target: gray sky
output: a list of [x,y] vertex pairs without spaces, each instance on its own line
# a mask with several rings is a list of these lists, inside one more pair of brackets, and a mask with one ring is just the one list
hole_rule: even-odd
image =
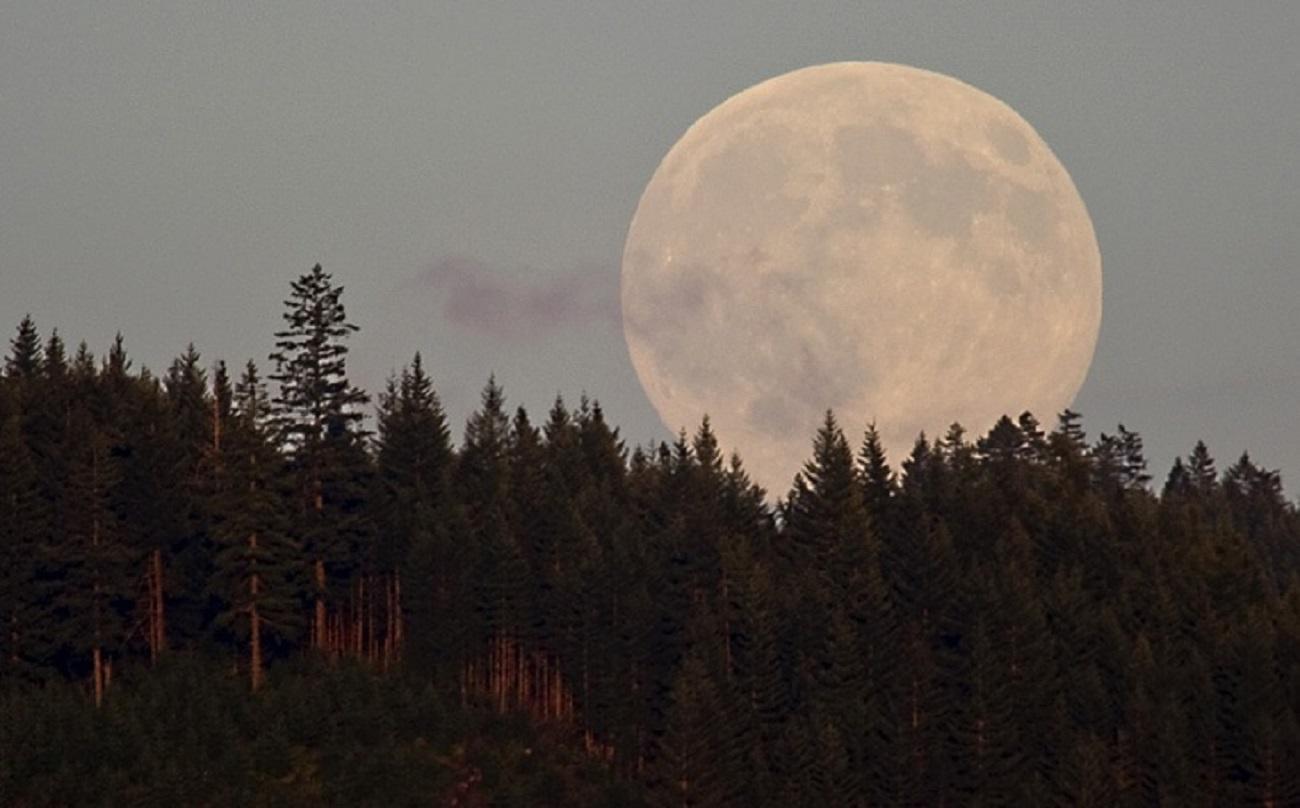
[[630,368],[619,322],[617,287],[623,240],[640,194],[659,160],[692,122],[736,91],[797,67],[839,60],[895,61],[953,75],[1004,100],[1035,126],[1070,172],[1094,219],[1104,266],[1104,313],[1095,362],[1076,403],[1092,435],[1122,423],[1144,435],[1157,479],[1201,437],[1224,468],[1246,448],[1264,466],[1282,469],[1291,493],[1300,483],[1300,70],[1298,3],[820,4],[758,3],[141,3],[11,2],[0,3],[0,324],[10,336],[24,312],[101,352],[119,329],[137,363],[161,369],[192,340],[208,359],[266,360],[289,281],[318,261],[345,286],[350,317],[363,328],[354,343],[353,376],[373,391],[416,350],[423,352],[458,433],[490,370],[539,419],[555,394],[593,393],[632,443],[667,437]]

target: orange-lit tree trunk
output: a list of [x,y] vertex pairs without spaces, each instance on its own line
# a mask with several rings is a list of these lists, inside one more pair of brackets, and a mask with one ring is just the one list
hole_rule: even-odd
[[[263,675],[263,666],[261,640],[261,618],[259,614],[260,579],[258,573],[254,571],[249,580],[250,598],[250,686],[252,691],[256,692],[261,686]],[[256,558],[258,547],[258,538],[255,532],[249,535],[249,544],[250,556]]]
[[150,588],[149,631],[149,644],[151,665],[156,665],[162,653],[166,650],[164,580],[163,560],[161,548],[155,548],[150,555],[150,568],[149,572]]
[[401,659],[401,649],[403,638],[403,627],[401,597],[401,581],[400,572],[395,572],[393,576],[394,583],[393,604],[393,654],[396,659]]
[[[94,635],[92,653],[92,673],[95,707],[102,707],[105,686],[102,645],[101,585],[97,571],[93,586],[92,617]],[[101,521],[97,512],[92,519],[91,539],[92,557],[97,556],[100,543]],[[92,448],[92,490],[97,492],[99,480],[98,458]]]
[[101,647],[97,644],[92,651],[92,676],[94,697],[94,701],[96,708],[101,707],[103,702],[105,687],[104,670]]
[[[92,653],[92,673],[95,707],[101,707],[107,685],[103,649],[103,617],[101,604],[102,587],[97,570],[93,590],[92,615],[94,635]],[[101,522],[97,513],[92,522],[91,540],[92,553],[97,556],[101,540]],[[93,462],[93,474],[98,484],[97,457]]]
[[109,685],[109,661],[123,628],[114,602],[128,591],[128,568],[110,510],[109,493],[116,480],[107,438],[96,429],[87,411],[80,409],[68,415],[68,443],[78,448],[69,463],[66,480],[67,494],[64,506],[68,537],[68,577],[62,594],[77,652],[90,663],[90,686],[96,707],[101,706]]
[[372,575],[366,577],[370,584],[367,588],[367,598],[365,602],[365,618],[363,655],[367,662],[372,665],[377,664],[377,651],[375,609],[376,611],[376,579]]

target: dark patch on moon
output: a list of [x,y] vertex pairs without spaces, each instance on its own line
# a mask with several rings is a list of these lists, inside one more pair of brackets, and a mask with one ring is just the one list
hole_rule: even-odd
[[1003,121],[995,121],[989,126],[988,135],[994,148],[1003,159],[1017,166],[1024,166],[1030,159],[1030,149],[1028,141],[1019,130]]
[[881,222],[881,213],[878,207],[859,201],[849,200],[827,212],[824,221],[826,232],[833,233],[844,230],[849,230],[861,235],[874,231]]
[[689,332],[690,328],[698,328],[716,299],[729,297],[731,281],[723,271],[711,265],[691,264],[668,273],[646,272],[636,274],[636,287],[629,296],[630,305],[625,315],[626,326],[635,336],[647,338],[649,344],[658,345],[677,341],[678,336]]
[[899,186],[914,180],[920,167],[926,162],[924,151],[911,132],[899,127],[883,126],[845,126],[836,131],[834,138],[835,153],[832,162],[839,167],[842,180],[850,196],[862,197],[886,186]]
[[[747,419],[756,430],[784,437],[817,421],[827,408],[841,409],[856,399],[869,379],[858,351],[816,352],[805,343],[798,351],[800,356],[793,369],[793,378],[789,384],[765,392],[748,406]],[[763,362],[767,372],[774,373],[780,371],[771,360]],[[737,362],[744,363],[744,358],[738,358]]]
[[745,130],[718,152],[700,163],[690,209],[711,211],[709,226],[734,232],[750,228],[758,230],[782,226],[806,208],[808,200],[791,196],[783,191],[792,170],[792,158],[787,147],[793,135],[786,127],[766,124]]
[[1055,239],[1054,224],[1059,218],[1056,201],[1050,193],[1035,192],[1021,187],[1013,187],[1007,190],[1006,209],[1008,219],[1026,242],[1039,248],[1047,248]]
[[982,210],[988,199],[989,179],[987,174],[976,169],[957,154],[938,162],[930,160],[915,133],[898,127],[879,125],[875,126],[845,126],[836,131],[834,141],[835,161],[839,166],[847,199],[862,200],[878,196],[881,189],[894,189],[898,194],[903,208],[921,228],[934,235],[960,238],[968,232],[974,211]]
[[971,224],[975,213],[986,209],[990,186],[989,175],[976,169],[960,157],[953,157],[941,163],[925,162],[904,194],[904,208],[916,223],[930,234],[943,237],[963,238],[969,235]]
[[1019,298],[1024,292],[1024,281],[1020,268],[1015,264],[1005,258],[996,258],[984,268],[984,279],[987,286],[996,298]]

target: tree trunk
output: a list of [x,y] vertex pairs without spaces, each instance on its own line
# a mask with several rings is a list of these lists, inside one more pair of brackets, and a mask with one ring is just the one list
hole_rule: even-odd
[[729,683],[733,676],[733,663],[731,643],[731,635],[728,580],[724,574],[721,583],[721,607],[724,611],[722,639],[723,638],[724,674]]
[[105,683],[102,650],[97,644],[92,651],[92,676],[95,708],[100,708],[103,702]]
[[403,624],[401,598],[401,585],[400,572],[394,572],[394,592],[393,596],[394,618],[394,632],[393,653],[396,658],[400,658],[401,648],[403,637]]
[[[250,683],[251,689],[254,693],[261,687],[263,668],[261,640],[261,621],[258,607],[260,591],[260,578],[255,570],[251,575],[249,584],[250,592]],[[258,540],[256,532],[250,534],[249,543],[250,555],[255,557],[258,547]]]
[[[325,567],[322,558],[317,557],[314,566],[314,574],[316,590],[315,595],[313,625],[313,643],[317,649],[328,652],[330,643],[326,615],[326,607],[324,598],[326,581]],[[312,505],[316,518],[319,519],[323,510],[323,485],[318,475],[314,473],[311,481]]]
[[314,565],[314,577],[316,589],[314,601],[313,635],[314,635],[313,643],[318,650],[328,651],[328,646],[326,611],[324,596],[324,590],[326,582],[325,569],[323,560],[317,559]]
[[149,579],[151,584],[150,589],[151,600],[150,607],[150,635],[149,640],[151,665],[156,665],[161,655],[166,650],[165,627],[164,575],[161,548],[155,548],[151,554]]
[[263,665],[261,643],[261,621],[256,602],[253,602],[250,612],[250,650],[251,654],[250,669],[251,690],[256,693],[261,685],[263,677]]
[[[100,540],[100,515],[96,512],[91,521],[91,537],[92,557],[96,566],[92,588],[92,598],[91,613],[94,645],[92,651],[92,673],[95,707],[102,707],[105,686],[102,648],[101,609],[100,595],[101,591],[98,551]],[[98,495],[99,479],[98,455],[92,447],[92,495]],[[98,508],[97,502],[91,506]]]
[[376,641],[375,630],[375,581],[371,577],[366,604],[365,657],[372,666],[378,662],[378,645]]
[[358,658],[363,657],[364,621],[366,594],[366,574],[359,577],[357,584],[356,605],[354,609],[353,618],[354,625],[353,631],[352,653]]

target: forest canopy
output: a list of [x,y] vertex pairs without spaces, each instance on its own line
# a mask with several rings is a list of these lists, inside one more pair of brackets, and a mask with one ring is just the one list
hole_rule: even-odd
[[490,378],[457,443],[428,370],[417,353],[374,399],[348,381],[344,291],[320,266],[294,280],[266,367],[208,362],[192,345],[160,375],[134,368],[121,336],[99,357],[24,318],[10,342],[0,382],[0,803],[26,805],[155,800],[209,804],[419,803],[720,805],[1017,804],[1105,805],[1298,804],[1300,787],[1300,519],[1277,474],[1242,456],[1222,466],[1200,442],[1154,481],[1137,434],[1121,427],[1090,440],[1077,413],[1066,410],[1048,427],[1028,413],[1004,417],[985,435],[920,436],[908,458],[886,458],[872,425],[842,424],[828,411],[789,490],[768,495],[749,480],[740,457],[724,457],[707,418],[671,443],[628,448],[595,400],[557,401],[536,421]]

